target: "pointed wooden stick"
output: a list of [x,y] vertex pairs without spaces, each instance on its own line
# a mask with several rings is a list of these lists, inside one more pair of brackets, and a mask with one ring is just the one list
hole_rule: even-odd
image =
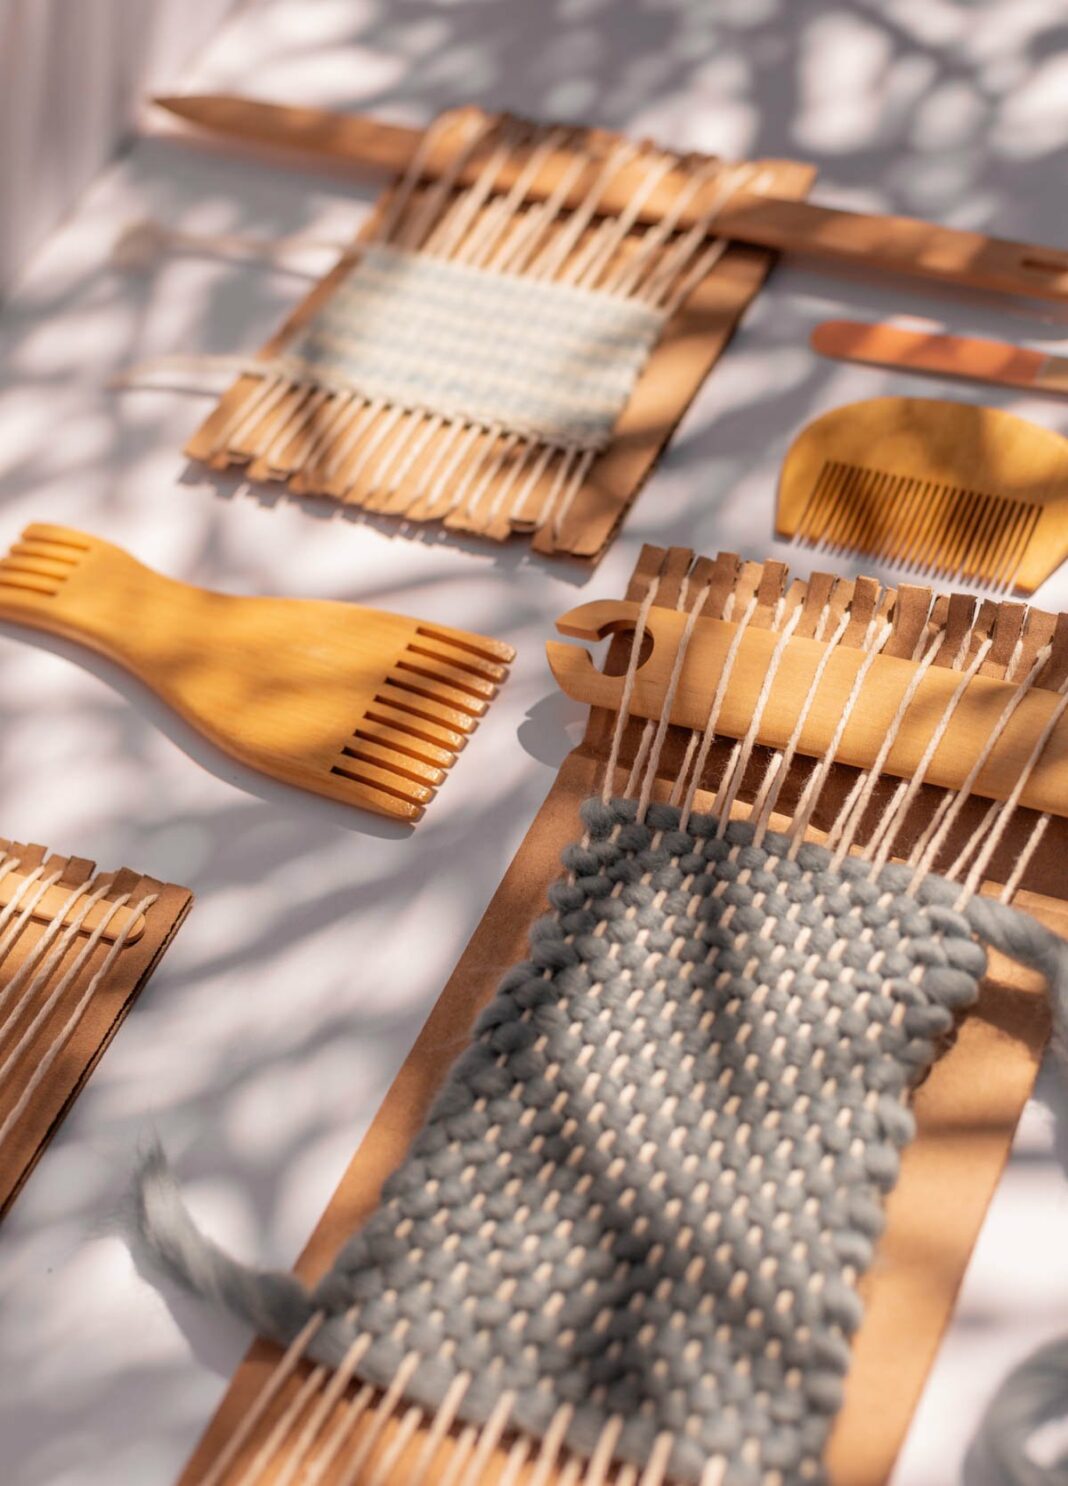
[[[860,265],[870,269],[1016,296],[1068,302],[1068,254],[1060,250],[944,227],[909,218],[847,212],[810,203],[739,191],[712,213],[708,233],[776,250],[798,252],[825,262]],[[274,149],[300,152],[390,174],[400,173],[409,163],[421,137],[419,131],[354,115],[275,105],[236,96],[156,97],[156,104],[195,126]],[[625,212],[643,189],[649,162],[639,157],[615,172],[598,206],[605,215]],[[471,123],[471,110],[457,110],[454,124],[441,128],[426,156],[425,174],[432,179],[447,171]],[[682,167],[669,171],[640,204],[638,220],[655,224],[675,204],[689,177]],[[574,150],[563,145],[549,155],[529,189],[530,199],[545,199],[574,159]],[[714,180],[696,192],[679,215],[679,228],[688,228],[708,216],[715,189]],[[565,196],[566,207],[584,201],[602,162],[591,156],[589,167],[578,174]],[[507,190],[524,166],[524,154],[518,151],[502,168],[498,188]],[[457,185],[472,185],[485,163],[477,151],[457,174]]]

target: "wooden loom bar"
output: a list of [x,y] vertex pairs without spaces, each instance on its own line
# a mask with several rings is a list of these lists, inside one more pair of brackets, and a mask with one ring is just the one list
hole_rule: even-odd
[[[1068,255],[1059,249],[1002,239],[904,217],[852,212],[740,190],[715,211],[709,233],[765,248],[799,253],[836,264],[858,264],[872,269],[1013,296],[1068,302]],[[158,97],[156,103],[192,124],[280,149],[296,150],[378,171],[397,173],[409,164],[422,137],[420,131],[353,115],[268,104],[238,97]],[[427,144],[424,175],[439,176],[451,165],[458,143],[480,111],[464,109]],[[608,214],[628,209],[643,184],[647,166],[640,157],[616,170],[600,196],[598,211]],[[688,180],[684,169],[674,169],[639,203],[638,221],[658,222],[674,203]],[[546,199],[574,162],[574,148],[566,143],[549,155],[528,188],[529,199]],[[719,190],[715,179],[699,187],[678,215],[683,230],[706,218]],[[586,198],[605,162],[594,156],[568,189],[563,204],[574,207]],[[522,155],[503,161],[496,189],[508,190],[525,164]],[[478,151],[456,176],[458,185],[472,185],[485,161]]]
[[[107,920],[101,936],[104,943],[113,943],[121,934],[128,945],[136,943],[145,930],[145,915],[140,913],[135,919],[132,910],[126,907],[115,909],[105,900],[95,905],[82,918],[80,905],[77,900],[67,907],[63,907],[71,895],[69,888],[56,885],[48,888],[33,905],[31,916],[35,921],[52,922],[58,917],[64,928],[81,916],[78,932],[85,935],[94,933],[103,920]],[[21,893],[27,901],[31,893],[26,888],[26,875],[13,870],[0,880],[0,909],[7,908]],[[133,918],[132,928],[127,929],[127,922]]]
[[[925,774],[929,784],[960,790],[979,751],[1017,689],[1011,681],[979,673],[968,683]],[[919,662],[881,653],[872,659],[835,754],[836,761],[863,768],[872,766]],[[1024,695],[1001,732],[971,789],[986,799],[1008,799],[1044,726],[1054,719],[1060,699],[1055,691],[1035,686]],[[671,709],[672,723],[701,730],[739,627],[736,622],[702,617],[694,625]],[[757,742],[775,748],[786,747],[827,647],[823,641],[801,636],[786,641],[760,721]],[[906,721],[880,772],[910,779],[916,772],[934,728],[948,708],[960,682],[959,672],[944,665],[927,669],[911,701]],[[715,731],[734,739],[746,736],[779,637],[773,630],[748,626],[740,638]],[[828,753],[840,718],[867,657],[862,649],[843,644],[832,649],[797,745],[801,755],[822,758]],[[646,719],[661,716],[686,618],[682,611],[655,608],[646,624],[653,648],[635,674],[630,713]],[[597,671],[587,650],[551,641],[546,648],[554,677],[567,695],[596,707],[619,707],[623,679]],[[1059,815],[1068,814],[1068,714],[1062,714],[1021,795],[1022,806]],[[639,605],[605,600],[577,607],[557,622],[563,633],[592,641],[634,625]]]

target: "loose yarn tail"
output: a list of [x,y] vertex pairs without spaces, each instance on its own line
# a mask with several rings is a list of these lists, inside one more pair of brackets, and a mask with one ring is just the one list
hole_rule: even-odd
[[1041,1348],[1013,1370],[997,1391],[987,1411],[973,1448],[996,1486],[1064,1486],[1068,1481],[1068,1455],[1063,1455],[1053,1464],[1041,1464],[1028,1453],[1028,1445],[1041,1425],[1063,1418],[1068,1410],[1068,1339],[1061,1339]]
[[1020,963],[1036,970],[1045,977],[1053,1021],[1053,1046],[1063,1065],[1068,1069],[1068,941],[1047,929],[1031,916],[991,898],[976,896],[969,898],[965,913],[981,940]]
[[162,1148],[154,1141],[141,1159],[133,1180],[131,1220],[135,1238],[165,1275],[191,1293],[249,1323],[259,1334],[283,1344],[289,1343],[311,1319],[316,1309],[312,1296],[293,1274],[277,1271],[258,1270],[235,1261],[198,1229],[190,1214]]

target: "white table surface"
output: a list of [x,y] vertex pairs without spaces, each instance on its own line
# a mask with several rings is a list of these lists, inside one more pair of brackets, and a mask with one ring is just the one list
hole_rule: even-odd
[[[191,230],[348,235],[367,208],[366,190],[141,139],[96,184],[0,313],[0,546],[37,518],[85,527],[179,577],[234,591],[351,598],[507,638],[520,650],[513,676],[415,834],[256,778],[199,742],[111,667],[0,625],[0,830],[193,887],[195,910],[6,1221],[0,1239],[0,1477],[7,1486],[165,1486],[186,1458],[248,1342],[243,1330],[151,1285],[134,1268],[119,1230],[123,1194],[138,1142],[156,1130],[179,1168],[195,1213],[216,1237],[250,1259],[288,1265],[301,1247],[581,727],[581,710],[555,693],[542,654],[555,616],[584,597],[619,594],[643,540],[784,557],[803,573],[812,563],[770,540],[776,470],[795,430],[828,407],[889,391],[988,400],[1068,433],[1068,404],[827,364],[807,350],[807,329],[826,316],[905,313],[1062,350],[1068,326],[995,308],[781,266],[699,398],[600,569],[585,576],[529,558],[523,543],[500,549],[244,492],[187,469],[179,448],[208,405],[188,394],[105,391],[108,376],[150,354],[253,349],[306,288],[307,277],[184,256],[139,279],[112,272],[106,255],[122,224],[151,214]],[[416,122],[461,99],[614,126],[725,154],[799,155],[819,164],[822,199],[920,213],[1038,241],[1064,241],[1068,58],[1062,0],[900,0],[891,4],[676,0],[265,0],[248,6],[177,86],[363,109]],[[1054,1112],[1056,1076],[1029,1110],[894,1480],[900,1486],[987,1479],[968,1449],[986,1397],[1017,1356],[1068,1327],[1068,1197]],[[1068,603],[1068,569],[1037,596],[1047,608]]]

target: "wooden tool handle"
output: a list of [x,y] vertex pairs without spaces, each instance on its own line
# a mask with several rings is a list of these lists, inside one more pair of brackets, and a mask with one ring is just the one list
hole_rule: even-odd
[[[799,252],[816,259],[1015,296],[1068,302],[1068,255],[1063,251],[930,224],[909,218],[856,213],[740,190],[718,209],[710,224],[709,233],[780,251]],[[192,124],[273,148],[299,151],[395,174],[409,163],[424,136],[418,131],[354,116],[271,105],[235,97],[156,98],[158,104]],[[689,183],[690,175],[683,166],[669,171],[648,194],[642,191],[649,169],[641,158],[621,165],[599,191],[598,210],[606,214],[636,209],[637,221],[659,222]],[[469,133],[479,110],[459,110],[428,139],[422,168],[427,177],[439,176],[454,163],[457,146]],[[573,167],[576,147],[564,143],[548,154],[526,190],[530,199],[546,199]],[[694,192],[677,215],[682,229],[705,219],[721,192],[722,182],[713,178]],[[604,158],[591,159],[564,195],[564,205],[575,206],[586,198],[603,170]],[[498,190],[513,186],[528,162],[520,150],[502,162],[497,177]],[[457,174],[458,184],[472,184],[486,161],[477,153]]]
[[87,646],[147,680],[168,649],[178,658],[194,659],[196,645],[183,621],[207,594],[148,569],[117,546],[77,530],[35,522],[0,560],[0,618],[36,628]]
[[1042,353],[995,341],[910,330],[886,324],[869,324],[845,320],[824,321],[813,329],[810,340],[812,348],[820,354],[833,358],[1021,386],[1031,386],[1045,359]]
[[[280,702],[293,678],[290,670],[283,674],[281,659],[295,659],[299,673],[297,691],[305,676],[317,676],[321,690],[333,688],[348,699],[352,686],[335,675],[337,659],[350,657],[347,649],[332,657],[323,648],[323,636],[380,657],[383,674],[412,634],[416,623],[406,617],[349,603],[269,597],[250,599],[192,586],[146,567],[121,548],[78,530],[35,522],[0,560],[0,618],[31,626],[85,646],[125,667],[224,749],[230,741],[216,726],[266,691]],[[471,641],[465,634],[434,627],[437,633]]]
[[1055,249],[939,226],[911,218],[841,211],[809,202],[795,202],[741,193],[729,200],[714,222],[718,233],[757,245],[799,253],[825,262],[857,265],[872,270],[962,286],[1005,295],[1062,301],[1068,300],[1068,254]]
[[[928,783],[959,790],[1016,688],[1008,682],[980,674],[971,681],[925,774]],[[915,662],[879,654],[871,664],[834,756],[838,761],[861,768],[872,767],[916,668]],[[726,620],[700,618],[694,626],[670,714],[671,723],[693,729],[703,728],[738,625]],[[1060,698],[1055,692],[1035,687],[1017,707],[972,787],[977,795],[1003,801],[1009,797]],[[827,646],[819,640],[792,637],[785,646],[759,726],[758,743],[775,748],[787,746]],[[882,772],[907,779],[914,776],[930,737],[961,680],[957,670],[934,665],[925,672]],[[747,628],[740,640],[715,732],[736,739],[747,735],[778,638],[773,630]],[[825,757],[867,654],[849,646],[834,647],[802,729],[799,750],[803,756]],[[653,608],[646,623],[653,649],[635,673],[630,712],[640,718],[660,718],[687,616],[681,611]],[[594,706],[619,710],[625,678],[598,672],[588,651],[551,641],[546,648],[553,675],[566,695]],[[1068,815],[1068,716],[1061,717],[1023,792],[1021,804],[1057,815]],[[562,633],[591,641],[634,628],[639,606],[633,602],[602,601],[580,606],[557,621]]]

